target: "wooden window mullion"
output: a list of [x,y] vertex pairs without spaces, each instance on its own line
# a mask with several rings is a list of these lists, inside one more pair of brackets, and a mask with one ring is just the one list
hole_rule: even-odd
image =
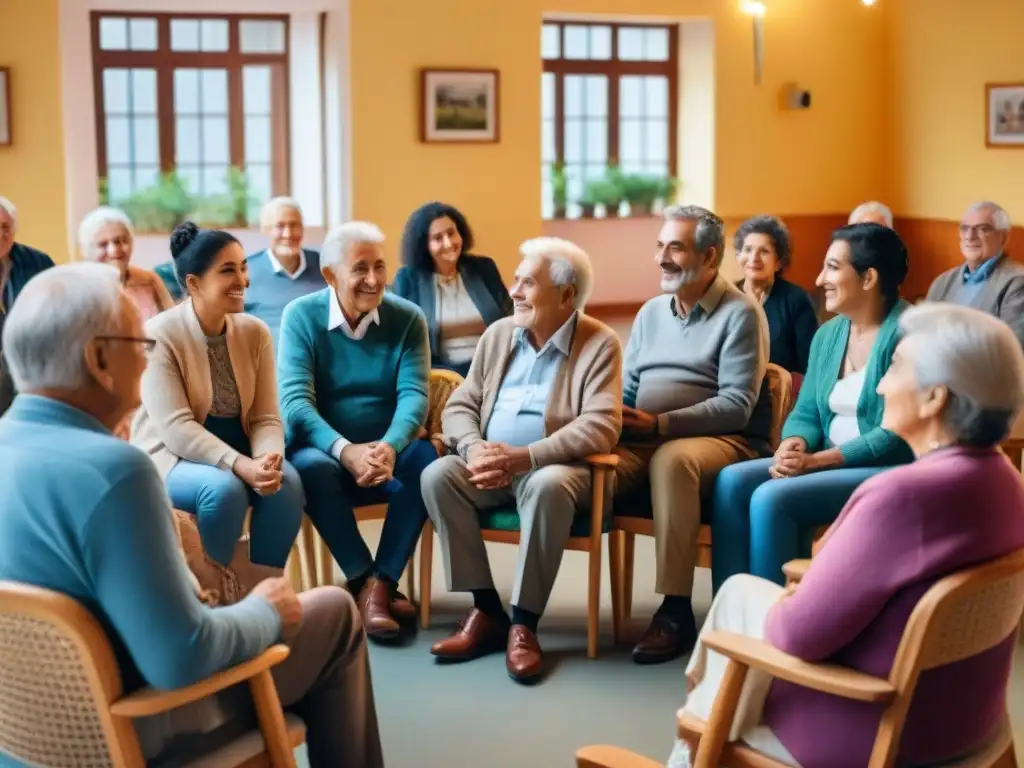
[[[176,127],[174,91],[174,69],[169,61],[158,61],[154,63],[157,81],[157,116],[161,172],[168,173],[174,170],[176,163]],[[158,22],[158,51],[165,52],[170,50],[170,17],[159,17]]]

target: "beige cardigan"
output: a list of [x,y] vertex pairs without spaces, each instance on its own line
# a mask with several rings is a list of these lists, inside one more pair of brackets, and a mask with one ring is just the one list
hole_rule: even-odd
[[[622,421],[622,347],[618,336],[607,325],[580,313],[567,361],[562,365],[552,386],[545,414],[545,437],[529,446],[536,467],[577,462],[589,454],[610,452],[618,442]],[[451,396],[444,411],[442,421],[445,438],[465,459],[468,448],[484,438],[497,396],[510,361],[515,324],[512,318],[503,318],[490,325],[479,342],[467,379]]]
[[[136,413],[132,428],[131,442],[149,454],[165,477],[180,459],[231,469],[239,453],[203,427],[212,405],[211,375],[205,337],[189,299],[147,321],[146,332],[157,344],[142,379],[141,390],[142,405]],[[227,317],[227,345],[241,403],[241,421],[251,443],[253,457],[269,452],[284,453],[284,433],[279,411],[272,338],[264,321],[246,314],[234,314]]]

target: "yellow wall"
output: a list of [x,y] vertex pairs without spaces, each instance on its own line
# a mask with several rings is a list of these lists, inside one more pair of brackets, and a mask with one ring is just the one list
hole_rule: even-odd
[[12,147],[0,147],[0,195],[8,197],[19,209],[19,228],[17,239],[47,252],[57,261],[67,261],[64,170],[61,106],[58,16],[58,0],[3,0],[0,4],[0,66],[9,67],[12,93]]
[[979,199],[996,199],[1019,221],[1024,215],[1024,150],[985,148],[985,82],[1024,82],[1020,35],[1024,27],[1024,3],[1001,0],[903,0],[890,3],[891,31],[890,47],[896,66],[891,93],[894,118],[893,156],[898,161],[892,184],[897,213],[913,217],[957,219],[969,203]]

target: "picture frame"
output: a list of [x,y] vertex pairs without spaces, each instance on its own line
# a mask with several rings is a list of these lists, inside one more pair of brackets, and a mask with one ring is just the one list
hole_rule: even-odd
[[990,148],[1024,148],[1024,81],[1015,83],[986,83],[986,146]]
[[7,67],[0,67],[0,146],[10,146],[12,142],[11,92],[11,86],[10,69]]
[[425,68],[421,70],[420,138],[423,143],[498,143],[500,139],[500,72],[496,69],[457,69]]

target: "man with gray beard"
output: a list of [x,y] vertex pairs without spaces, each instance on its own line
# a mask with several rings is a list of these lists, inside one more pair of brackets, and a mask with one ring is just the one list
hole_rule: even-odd
[[663,295],[646,302],[635,319],[625,355],[623,426],[617,493],[636,499],[649,485],[656,541],[656,591],[665,599],[632,653],[636,663],[660,663],[690,651],[698,633],[690,601],[701,517],[702,496],[707,498],[718,472],[731,463],[770,455],[771,401],[764,379],[770,350],[767,318],[759,305],[719,274],[725,239],[723,219],[698,206],[676,206],[666,210],[654,260],[660,269]]

